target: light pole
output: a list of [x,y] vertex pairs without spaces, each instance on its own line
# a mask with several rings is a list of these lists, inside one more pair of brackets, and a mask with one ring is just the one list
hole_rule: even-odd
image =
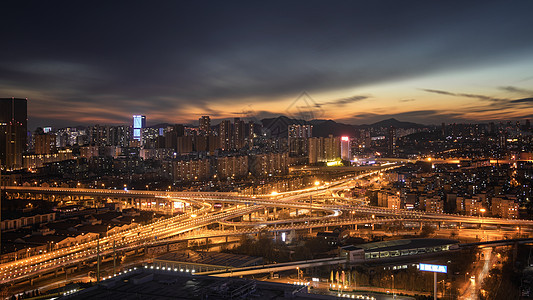
[[[308,220],[309,229],[310,234],[312,230],[311,224],[312,210],[312,193],[310,196],[309,219]],[[316,186],[316,190],[318,194],[318,187],[320,183],[318,180],[314,182],[314,185]]]
[[392,299],[396,299],[396,293],[394,291],[394,274],[391,274],[392,278]]
[[484,214],[486,211],[486,209],[485,208],[481,208],[480,210],[481,214],[481,225],[483,232],[482,231],[483,237],[485,236],[485,232],[483,228],[483,220]]
[[101,282],[100,281],[100,254],[99,239],[100,239],[98,236],[97,243],[97,275],[97,283]]

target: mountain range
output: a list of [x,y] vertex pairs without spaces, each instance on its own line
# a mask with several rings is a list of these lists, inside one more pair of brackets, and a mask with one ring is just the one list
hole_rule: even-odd
[[331,120],[312,120],[308,121],[288,118],[289,117],[284,116],[273,118],[267,118],[261,120],[263,127],[269,129],[273,137],[287,137],[288,125],[298,124],[301,125],[313,125],[313,136],[320,137],[326,137],[331,134],[335,136],[340,136],[345,135],[350,136],[354,135],[355,130],[360,129],[368,129],[372,128],[376,129],[381,128],[387,128],[391,127],[404,129],[411,128],[423,128],[428,126],[410,122],[403,122],[392,118],[384,120],[372,124],[354,125],[341,123]]

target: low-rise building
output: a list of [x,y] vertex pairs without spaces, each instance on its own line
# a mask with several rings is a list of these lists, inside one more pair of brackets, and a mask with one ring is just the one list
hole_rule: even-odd
[[508,219],[517,219],[519,216],[519,203],[515,202],[515,200],[507,198],[496,197],[492,198],[492,202],[491,211],[493,216],[497,216]]

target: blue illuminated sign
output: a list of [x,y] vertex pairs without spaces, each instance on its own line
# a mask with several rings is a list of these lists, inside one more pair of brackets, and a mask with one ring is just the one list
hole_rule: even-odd
[[447,266],[442,265],[438,265],[426,264],[420,263],[419,266],[419,270],[421,271],[425,271],[443,273],[447,273]]

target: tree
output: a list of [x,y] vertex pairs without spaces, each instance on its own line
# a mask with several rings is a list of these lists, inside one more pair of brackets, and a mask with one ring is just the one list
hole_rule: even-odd
[[428,225],[424,225],[422,228],[420,235],[420,237],[428,237],[433,234],[434,234],[435,230],[432,226]]

